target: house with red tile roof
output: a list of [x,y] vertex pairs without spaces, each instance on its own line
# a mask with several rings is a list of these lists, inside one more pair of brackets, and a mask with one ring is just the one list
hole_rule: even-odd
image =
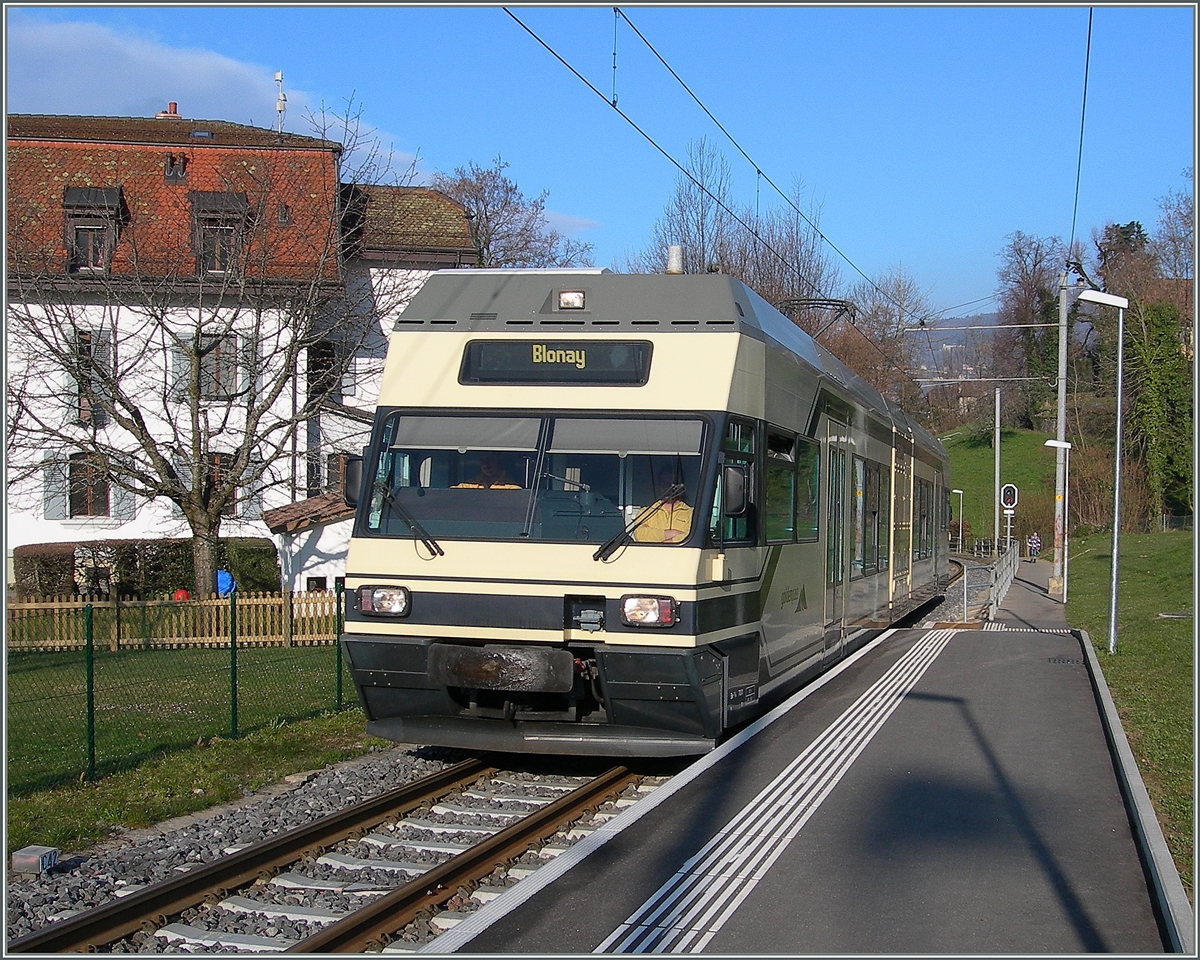
[[369,426],[391,322],[433,269],[473,266],[476,254],[461,205],[419,185],[361,183],[347,176],[341,143],[223,121],[185,118],[174,103],[152,118],[8,115],[6,153],[6,344],[8,355],[7,552],[12,583],[12,550],[24,544],[192,536],[207,525],[221,536],[267,536],[264,510],[285,508],[338,490],[345,456],[360,449]]

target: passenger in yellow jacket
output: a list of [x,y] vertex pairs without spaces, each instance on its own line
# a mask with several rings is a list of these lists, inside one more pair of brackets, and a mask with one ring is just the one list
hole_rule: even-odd
[[656,543],[684,541],[690,532],[694,509],[683,500],[683,486],[675,482],[674,470],[670,467],[663,467],[658,474],[659,500],[648,509],[652,511],[643,518],[633,532],[636,542]]

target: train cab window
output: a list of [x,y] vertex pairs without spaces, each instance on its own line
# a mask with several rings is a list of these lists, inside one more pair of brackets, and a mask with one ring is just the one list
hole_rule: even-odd
[[755,505],[755,488],[756,436],[755,425],[749,421],[731,418],[727,424],[721,446],[725,464],[744,466],[748,472],[751,507],[740,517],[721,516],[722,491],[720,472],[717,478],[717,484],[710,521],[710,541],[714,543],[737,543],[741,545],[751,545],[757,540],[757,521]]
[[417,538],[427,540],[464,539],[603,543],[625,530],[635,542],[677,544],[693,539],[692,509],[698,502],[706,423],[697,417],[628,417],[576,415],[508,416],[479,412],[471,416],[393,413],[384,420],[372,461],[364,466],[372,481],[361,529],[366,536]]
[[796,505],[795,509],[796,539],[802,541],[819,539],[820,446],[816,443],[801,437],[796,440]]
[[795,437],[768,429],[766,451],[764,504],[763,509],[765,535],[769,543],[794,542],[796,531],[795,521],[796,495],[796,464],[795,459],[796,441]]

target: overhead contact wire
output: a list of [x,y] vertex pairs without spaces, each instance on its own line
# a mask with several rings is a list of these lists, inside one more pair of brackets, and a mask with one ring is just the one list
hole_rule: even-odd
[[1072,256],[1074,246],[1081,178],[1086,112],[1088,82],[1090,70],[1090,50],[1094,9],[1089,7],[1089,14],[1085,58],[1084,82],[1083,87],[1076,178],[1070,238],[1067,254],[1068,259]]
[[708,197],[760,242],[783,264],[796,272],[797,278],[807,285],[811,293],[822,294],[815,283],[800,273],[788,259],[774,247],[760,237],[756,230],[731,209],[673,157],[621,109],[607,98],[586,78],[529,27],[523,23],[508,7],[501,8],[538,43],[596,95],[606,102],[652,146]]
[[817,226],[761,169],[757,164],[684,81],[620,8],[614,8],[660,62],[733,145],[756,171],[779,195],[810,227],[816,234],[878,292],[887,299],[892,299],[834,243]]

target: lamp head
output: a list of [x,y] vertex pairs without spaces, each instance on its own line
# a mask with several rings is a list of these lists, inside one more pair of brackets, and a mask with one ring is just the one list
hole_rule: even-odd
[[1078,299],[1087,302],[1113,306],[1123,309],[1127,309],[1129,304],[1128,299],[1099,291],[1093,290],[1085,290],[1079,294]]

